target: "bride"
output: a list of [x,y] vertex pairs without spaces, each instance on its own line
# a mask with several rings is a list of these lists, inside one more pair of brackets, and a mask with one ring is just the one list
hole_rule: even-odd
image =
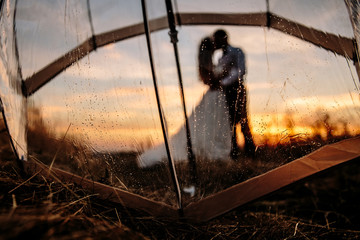
[[[211,39],[208,37],[201,41],[198,55],[199,71],[200,78],[209,88],[199,103],[192,112],[188,120],[189,124],[192,147],[193,152],[197,160],[219,160],[224,161],[228,160],[231,149],[231,133],[229,121],[229,114],[224,92],[220,89],[220,80],[216,78],[213,71],[214,67],[212,61],[212,56],[214,51]],[[171,155],[174,161],[187,161],[187,143],[185,126],[182,126],[176,134],[169,138],[169,143]],[[167,156],[164,143],[147,150],[137,158],[138,166],[142,168],[150,167],[159,163],[163,163],[167,162]]]

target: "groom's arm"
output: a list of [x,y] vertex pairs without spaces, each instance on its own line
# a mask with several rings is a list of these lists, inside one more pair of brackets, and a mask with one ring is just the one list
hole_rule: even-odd
[[230,71],[228,75],[221,80],[221,85],[226,87],[236,82],[237,81],[243,81],[243,77],[245,74],[245,57],[243,53],[240,49],[237,49],[237,50],[232,59],[233,59],[233,62],[228,64],[233,64]]
[[241,76],[239,70],[237,68],[233,67],[232,66],[231,70],[227,76],[221,80],[221,85],[223,86],[227,86],[231,85],[240,79],[239,77]]

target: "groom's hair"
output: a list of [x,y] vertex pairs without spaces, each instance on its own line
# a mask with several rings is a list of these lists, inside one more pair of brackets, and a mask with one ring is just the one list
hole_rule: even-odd
[[219,47],[226,46],[228,43],[228,35],[225,30],[221,29],[219,29],[215,31],[213,35],[214,41],[215,39],[215,43],[217,50]]
[[219,29],[212,35],[216,38],[221,39],[227,39],[228,37],[228,36],[225,30],[221,29]]

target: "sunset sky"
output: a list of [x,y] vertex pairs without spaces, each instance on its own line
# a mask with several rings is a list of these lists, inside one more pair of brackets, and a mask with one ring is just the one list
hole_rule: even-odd
[[[186,105],[189,116],[207,90],[206,86],[201,83],[197,74],[197,56],[198,46],[202,38],[213,33],[217,28],[224,28],[229,34],[230,44],[242,48],[246,55],[247,65],[246,81],[249,94],[249,115],[253,132],[256,136],[256,141],[260,144],[262,135],[271,134],[280,136],[288,133],[287,121],[290,115],[294,123],[293,131],[297,133],[312,134],[312,127],[328,113],[333,124],[343,126],[345,122],[354,133],[360,129],[357,120],[360,114],[359,81],[356,71],[351,61],[296,38],[268,28],[232,26],[178,26],[180,61],[185,90]],[[40,108],[45,123],[60,137],[71,124],[69,134],[85,140],[98,150],[119,150],[140,149],[150,143],[156,144],[163,141],[155,99],[145,36],[139,36],[100,48],[66,70],[32,96],[29,100],[29,106]],[[37,7],[29,13],[28,1],[20,1],[18,24],[20,60],[24,77],[30,76],[44,66],[89,37],[88,18],[80,2],[78,8],[59,6],[61,11],[57,12],[50,3],[36,3]],[[274,13],[314,28],[352,38],[353,34],[345,4],[340,1],[326,1],[326,6],[318,1],[270,1],[270,10]],[[160,88],[161,101],[170,135],[174,134],[183,124],[184,120],[182,112],[173,48],[168,35],[168,29],[151,34],[156,73]],[[126,1],[127,7],[109,0],[107,1],[91,1],[95,33],[100,33],[142,21],[141,10],[137,1]],[[190,1],[178,1],[176,8],[182,12],[231,12],[235,9],[241,9],[235,12],[260,12],[266,9],[265,1],[226,1],[219,8],[218,1],[203,1],[196,4]],[[150,17],[165,16],[165,8],[162,2],[157,4],[152,1],[148,8]],[[39,17],[37,12],[47,12]]]

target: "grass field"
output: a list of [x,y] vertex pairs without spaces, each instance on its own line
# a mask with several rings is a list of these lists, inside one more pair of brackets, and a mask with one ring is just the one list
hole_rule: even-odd
[[[360,173],[360,163],[356,162],[330,171],[282,190],[278,192],[241,207],[208,222],[197,224],[152,217],[142,212],[124,208],[118,204],[107,201],[73,184],[50,181],[42,174],[32,175],[22,174],[15,161],[6,132],[0,134],[1,147],[0,160],[0,239],[20,239],[32,236],[37,239],[210,239],[360,239]],[[219,166],[211,167],[200,163],[198,171],[201,175],[203,189],[200,195],[208,195],[227,187],[235,181],[241,181],[272,168],[274,164],[265,164],[265,159],[269,159],[269,154],[279,159],[275,166],[297,158],[297,153],[302,154],[312,150],[306,145],[298,144],[298,150],[289,152],[287,147],[259,149],[259,155],[266,156],[255,161],[247,160],[240,163],[229,163],[219,167],[223,170],[218,172]],[[129,164],[128,173],[121,181],[120,187],[151,196],[155,199],[173,204],[171,192],[167,199],[157,199],[171,191],[171,184],[160,187],[154,183],[157,177],[161,183],[167,180],[166,168],[160,166],[155,169],[136,172]],[[69,170],[84,174],[89,178],[105,182],[115,181],[111,175],[112,169],[109,173],[102,169],[94,169],[99,159],[116,162],[135,157],[131,153],[117,155],[98,156],[91,160],[94,167],[85,167],[77,160],[86,158],[88,153],[80,145],[71,146],[67,144],[61,147],[74,152],[73,157],[74,166],[68,166]],[[46,151],[33,153],[38,158],[50,162],[57,152],[56,159],[60,165],[66,160],[66,155],[62,155],[63,150],[58,152],[59,144],[43,138],[43,147],[49,146]],[[186,175],[185,166],[179,166],[180,183],[185,183],[189,176]],[[161,194],[149,194],[155,190]],[[153,181],[144,188],[149,179]]]

